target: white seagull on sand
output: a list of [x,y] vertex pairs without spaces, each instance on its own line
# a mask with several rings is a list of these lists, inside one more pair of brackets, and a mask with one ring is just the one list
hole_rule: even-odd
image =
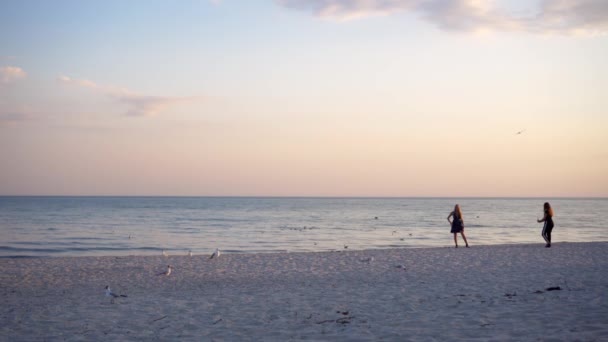
[[128,297],[125,295],[118,295],[112,292],[110,287],[109,285],[105,287],[105,296],[108,297],[118,298],[119,297]]
[[219,258],[220,254],[220,250],[218,249],[216,249],[214,253],[212,253],[209,259],[218,258]]
[[190,257],[194,256],[193,255],[192,251],[190,250],[189,249],[188,256]]
[[164,257],[168,257],[169,256],[165,249],[163,249],[162,254]]
[[168,269],[164,272],[159,273],[158,276],[165,275],[163,276],[168,276],[172,273],[173,267],[174,266],[168,265],[167,268]]

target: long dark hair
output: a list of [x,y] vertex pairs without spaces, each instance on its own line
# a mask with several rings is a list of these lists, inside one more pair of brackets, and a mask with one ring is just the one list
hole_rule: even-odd
[[553,216],[553,211],[549,202],[545,202],[544,205],[544,212],[551,217]]

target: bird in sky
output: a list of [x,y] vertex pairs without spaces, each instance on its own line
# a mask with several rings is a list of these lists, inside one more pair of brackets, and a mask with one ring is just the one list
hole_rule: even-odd
[[517,135],[520,135],[526,131],[525,128],[524,130],[519,131],[515,134]]

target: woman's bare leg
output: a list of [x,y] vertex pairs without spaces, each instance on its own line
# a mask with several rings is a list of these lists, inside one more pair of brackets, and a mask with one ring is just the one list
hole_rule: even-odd
[[453,233],[454,237],[454,241],[456,249],[458,247],[457,238],[457,233]]
[[468,244],[464,231],[464,228],[461,232],[462,237],[465,242],[465,246],[468,247],[469,247]]

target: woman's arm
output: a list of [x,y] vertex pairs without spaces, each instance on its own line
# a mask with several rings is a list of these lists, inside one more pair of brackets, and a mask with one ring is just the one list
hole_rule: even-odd
[[547,220],[547,213],[545,213],[542,219],[538,220],[537,218],[537,221],[538,223],[543,222]]
[[450,221],[450,216],[451,218],[454,214],[454,212],[451,212],[447,218],[448,221],[451,225],[452,223],[452,221]]

